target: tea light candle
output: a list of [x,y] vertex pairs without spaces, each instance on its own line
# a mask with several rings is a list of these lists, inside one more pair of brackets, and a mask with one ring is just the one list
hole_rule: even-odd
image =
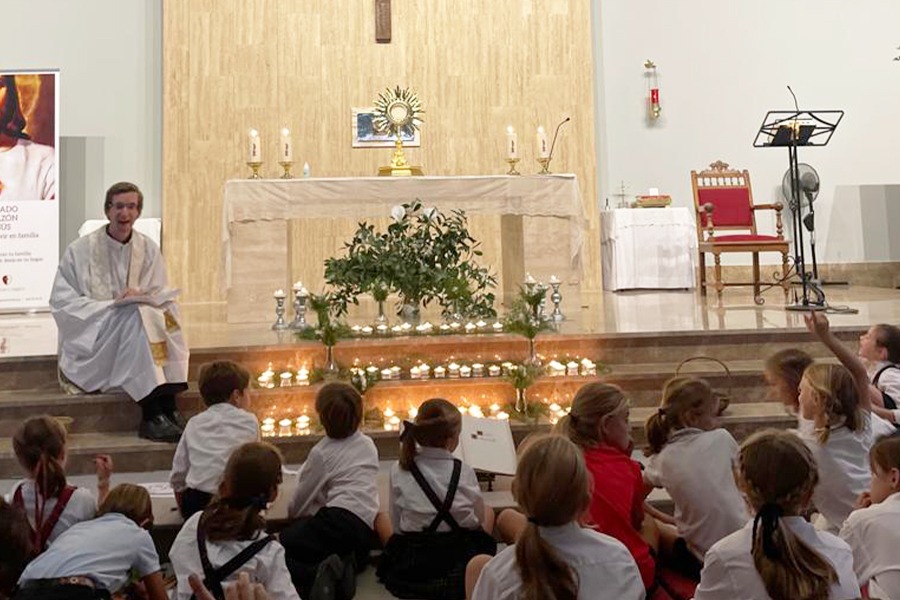
[[289,129],[285,127],[281,131],[280,161],[285,162],[292,162],[293,160],[292,141],[290,131]]
[[481,330],[487,327],[488,323],[483,320],[480,320],[475,323],[477,329]]
[[586,358],[581,360],[582,370],[582,375],[587,376],[591,376],[596,375],[596,364],[589,359]]
[[556,284],[560,283],[560,282],[559,278],[555,275],[551,275],[549,282],[552,284]]
[[292,427],[293,421],[289,418],[282,418],[278,423],[279,427],[278,434],[280,437],[289,436],[292,434]]
[[301,368],[297,373],[297,383],[302,386],[309,385],[310,381],[309,380],[309,371],[305,368]]
[[566,366],[566,374],[570,376],[578,376],[579,363],[573,361],[569,361]]
[[383,414],[385,419],[389,419],[394,416],[396,415],[395,411],[389,406],[384,409]]
[[309,416],[304,414],[299,416],[296,420],[296,424],[298,428],[303,429],[308,429],[310,425],[311,420]]
[[362,330],[361,326],[357,325],[355,325],[351,327],[351,329],[352,335],[357,336],[361,335],[361,330]]
[[366,325],[361,328],[361,332],[363,336],[371,336],[374,330],[371,326]]
[[510,159],[518,159],[518,146],[517,135],[512,125],[508,125],[506,135],[507,141],[506,140],[507,157]]
[[565,375],[566,369],[565,365],[564,365],[558,361],[554,360],[548,364],[550,371],[551,376],[561,376]]
[[266,387],[270,380],[270,375],[269,377],[266,373],[262,373],[257,379],[259,387],[263,387],[262,388]]
[[452,331],[457,331],[463,326],[458,322],[451,322],[449,326]]
[[442,333],[446,333],[450,331],[451,327],[447,324],[440,324],[439,329]]
[[392,380],[393,379],[400,379],[402,370],[401,367],[395,365],[391,367]]
[[397,416],[391,416],[388,422],[392,430],[399,430],[401,419]]
[[285,297],[285,292],[281,289],[277,289],[273,294],[273,298],[278,299],[284,299]]
[[[464,365],[464,366],[460,367],[459,370],[459,376],[465,378],[467,378],[471,377],[472,373],[472,368]],[[451,374],[452,376],[452,372],[451,370]]]
[[388,331],[388,326],[384,324],[379,324],[375,329],[379,335],[387,335]]
[[[391,332],[395,334],[399,334],[402,333],[402,328],[398,325],[394,325],[396,326],[391,327]],[[384,327],[383,325],[380,325],[379,328]]]
[[549,158],[550,154],[550,151],[547,134],[543,126],[538,126],[537,131],[536,138],[538,150],[538,158]]
[[500,410],[500,405],[496,403],[494,403],[489,406],[489,410],[491,414],[492,415],[496,415]]
[[446,374],[446,369],[442,366],[438,366],[433,369],[434,377],[435,379],[445,378]]
[[293,373],[288,371],[280,373],[280,387],[289,387],[292,385]]
[[509,418],[509,414],[503,411],[501,411],[497,413],[496,418],[500,420],[508,420]]
[[470,322],[466,324],[464,328],[466,333],[470,334],[474,332],[477,328],[475,324]]
[[549,405],[549,409],[551,413],[557,413],[561,412],[561,406],[554,402]]
[[302,281],[299,280],[293,284],[292,289],[293,291],[298,292],[299,292],[304,290],[304,285],[303,287]]
[[407,322],[405,322],[400,325],[401,330],[404,332],[408,332],[412,329],[412,325]]
[[392,378],[392,373],[391,369],[387,368],[381,371],[381,376],[382,380],[387,381],[391,380]]
[[378,375],[379,368],[373,365],[369,365],[365,370],[368,375],[373,377]]
[[413,420],[417,417],[418,411],[417,407],[411,407],[408,411],[408,417],[412,420]]
[[448,371],[451,378],[459,377],[460,371],[460,367],[457,363],[453,362],[448,365]]
[[275,432],[275,426],[274,419],[266,419],[261,427],[261,433],[263,437],[273,436]]
[[429,365],[425,364],[423,364],[419,366],[420,374],[420,378],[423,379],[428,379],[430,375],[430,369]]
[[474,363],[471,368],[472,368],[472,376],[477,377],[482,377],[484,374],[484,365],[480,363]]
[[249,129],[249,143],[248,162],[255,163],[261,162],[261,148],[259,132],[255,129]]
[[474,405],[470,406],[468,411],[471,416],[478,418],[484,418],[483,410],[479,407],[481,406]]
[[503,373],[508,375],[512,369],[513,365],[511,362],[507,361],[502,363],[502,369]]
[[502,332],[503,328],[503,324],[500,322],[496,322],[491,325],[494,332]]
[[420,379],[421,372],[419,368],[420,367],[414,366],[410,368],[410,379],[416,379],[414,380]]
[[498,377],[501,373],[501,367],[497,365],[489,365],[488,370],[489,376],[494,377]]

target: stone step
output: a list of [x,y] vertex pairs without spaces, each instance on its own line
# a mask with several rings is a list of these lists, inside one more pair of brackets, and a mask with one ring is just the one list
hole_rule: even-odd
[[[90,433],[74,433],[70,435],[67,451],[67,472],[74,475],[93,472],[93,458],[98,454],[112,454],[117,470],[133,472],[156,471],[170,468],[175,444],[148,442],[137,437],[135,433],[94,432]],[[780,403],[742,403],[733,405],[722,418],[722,425],[740,440],[756,430],[766,427],[787,428],[795,425],[796,420],[785,412]],[[322,436],[315,434],[306,436],[278,437],[266,438],[280,447],[288,463],[298,463],[303,461],[311,448]],[[399,449],[398,431],[367,431],[375,441],[382,460],[396,459]],[[0,478],[15,478],[20,470],[13,452],[10,437],[0,437]],[[631,410],[632,433],[636,446],[644,444],[643,423],[655,409],[651,407],[638,407]],[[516,444],[533,432],[550,430],[550,424],[527,425],[512,421],[512,428]]]

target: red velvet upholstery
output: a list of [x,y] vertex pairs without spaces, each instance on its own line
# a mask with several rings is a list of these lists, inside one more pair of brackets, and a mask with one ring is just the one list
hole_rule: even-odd
[[[748,187],[736,187],[734,188],[702,188],[697,190],[698,199],[697,203],[701,210],[704,205],[708,203],[712,204],[714,208],[712,215],[714,227],[744,227],[751,228],[753,223],[753,215]],[[707,226],[706,212],[701,212],[701,224],[703,228]]]
[[732,235],[714,236],[707,241],[718,243],[739,242],[756,242],[783,241],[782,239],[775,236],[765,235],[741,234]]

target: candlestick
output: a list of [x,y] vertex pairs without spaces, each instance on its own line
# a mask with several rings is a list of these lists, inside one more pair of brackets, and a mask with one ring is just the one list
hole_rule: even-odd
[[545,157],[543,158],[538,158],[537,161],[541,166],[541,170],[537,173],[540,175],[546,175],[553,174],[549,171],[550,157]]
[[553,290],[550,298],[554,305],[551,315],[551,320],[558,323],[564,321],[565,317],[561,311],[560,303],[561,305],[562,296],[559,290],[561,283],[556,276],[551,276],[550,280],[550,284]]
[[249,137],[248,158],[246,164],[251,168],[252,172],[249,178],[252,179],[261,179],[261,176],[259,172],[262,165],[260,140],[258,131],[252,128],[249,132]]
[[293,285],[292,289],[294,296],[293,305],[295,316],[294,320],[289,324],[290,329],[297,330],[302,330],[308,328],[309,326],[305,318],[305,315],[309,293],[307,289],[303,286],[302,282],[298,281]]
[[287,330],[288,325],[284,318],[285,310],[285,295],[283,290],[279,289],[272,295],[276,302],[276,307],[275,311],[276,315],[276,319],[271,328],[277,331]]
[[509,169],[506,174],[510,176],[519,176],[522,174],[515,168],[520,159],[516,158],[507,158],[506,161],[509,165]]

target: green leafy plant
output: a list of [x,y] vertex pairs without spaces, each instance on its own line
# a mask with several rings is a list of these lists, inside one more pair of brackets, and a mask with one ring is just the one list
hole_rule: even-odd
[[503,321],[504,331],[523,336],[530,340],[534,339],[539,333],[553,329],[549,322],[538,317],[540,303],[546,292],[546,288],[536,284],[532,289],[520,287],[517,296],[513,301],[507,314]]
[[373,224],[362,222],[349,242],[344,244],[345,256],[326,259],[325,264],[325,280],[332,287],[338,314],[346,314],[349,304],[358,304],[358,295],[371,292],[376,299],[385,298],[392,291],[400,295],[400,305],[425,306],[436,300],[446,317],[458,315],[470,318],[489,318],[497,315],[494,309],[496,278],[488,268],[478,266],[475,260],[483,255],[479,243],[469,234],[465,212],[457,210],[445,214],[433,208],[426,209],[418,200],[394,208],[393,221],[383,233],[376,232]]
[[342,338],[350,337],[352,331],[346,324],[332,318],[332,314],[335,310],[335,302],[333,296],[329,293],[323,294],[311,294],[309,300],[310,309],[316,314],[317,326],[298,331],[297,336],[308,340],[312,339],[320,341],[327,348],[332,348]]

